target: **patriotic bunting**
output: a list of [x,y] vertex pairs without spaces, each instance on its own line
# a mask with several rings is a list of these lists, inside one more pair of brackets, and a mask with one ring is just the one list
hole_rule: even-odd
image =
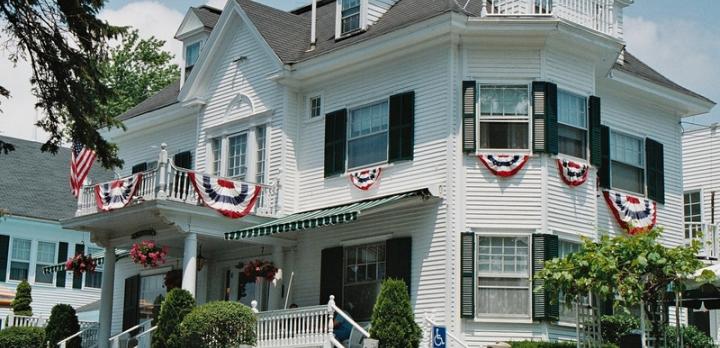
[[589,170],[589,165],[576,162],[564,159],[557,159],[557,163],[559,172],[562,179],[566,184],[572,187],[580,186],[587,181]]
[[381,171],[382,168],[378,167],[379,168],[369,169],[359,171],[349,174],[350,179],[353,185],[359,189],[365,191],[370,189],[370,187],[380,179]]
[[613,191],[603,191],[604,197],[609,207],[620,226],[632,235],[648,231],[653,228],[656,223],[656,203],[648,199],[635,197],[630,195]]
[[261,190],[261,186],[235,181],[208,176],[193,172],[188,172],[188,175],[199,198],[207,206],[230,218],[241,218],[249,214],[255,205]]
[[105,183],[102,183],[95,186],[95,195],[98,208],[102,211],[109,211],[125,207],[131,202],[142,180],[142,173],[137,173],[137,174],[124,178]]
[[483,155],[478,155],[480,162],[484,164],[495,176],[508,177],[515,175],[527,162],[530,156],[517,154],[511,155],[481,154]]

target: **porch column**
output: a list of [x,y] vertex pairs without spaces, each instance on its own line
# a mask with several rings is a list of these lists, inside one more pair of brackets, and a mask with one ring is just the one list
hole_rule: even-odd
[[196,290],[197,266],[196,256],[197,254],[197,234],[189,231],[186,235],[184,245],[183,273],[182,282],[182,288],[190,292],[195,298]]
[[101,289],[101,294],[99,314],[99,323],[98,342],[100,348],[105,348],[109,347],[109,339],[111,335],[112,315],[114,285],[116,256],[115,255],[115,248],[111,245],[107,243],[105,251]]
[[273,246],[272,261],[277,268],[282,270],[282,279],[277,280],[273,286],[272,282],[270,285],[270,289],[268,305],[268,310],[283,309],[284,304],[282,298],[283,292],[283,285],[287,276],[288,278],[289,276],[284,268],[284,259],[283,250],[282,246],[277,245]]

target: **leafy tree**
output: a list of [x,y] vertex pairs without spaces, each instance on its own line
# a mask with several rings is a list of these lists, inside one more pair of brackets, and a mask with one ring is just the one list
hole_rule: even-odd
[[382,282],[380,293],[375,304],[371,318],[371,323],[370,336],[375,339],[379,339],[379,347],[396,348],[418,348],[422,334],[420,329],[414,319],[413,310],[411,306],[407,287],[403,280],[395,279],[387,279]]
[[173,347],[169,343],[178,332],[178,327],[185,317],[195,306],[195,301],[192,295],[186,290],[177,288],[169,291],[162,303],[158,320],[158,328],[153,336],[152,345],[153,348],[160,348]]
[[[701,245],[696,241],[686,247],[667,248],[657,241],[663,230],[656,228],[646,233],[632,236],[603,237],[598,241],[584,240],[581,250],[561,259],[555,259],[546,262],[544,268],[536,277],[544,280],[545,287],[556,300],[561,293],[567,303],[572,303],[576,297],[592,293],[604,298],[615,298],[616,304],[624,309],[643,304],[651,324],[651,334],[655,337],[661,337],[662,327],[659,309],[666,301],[668,294],[666,290],[671,283],[675,284],[678,291],[682,291],[682,280],[686,279],[704,265],[696,257]],[[702,280],[711,281],[714,277],[714,273],[705,271],[701,276]]]
[[14,315],[27,316],[33,316],[31,304],[32,302],[31,288],[30,284],[25,280],[23,280],[17,285],[15,298],[13,300],[11,304],[13,311]]
[[[80,331],[79,320],[73,307],[67,304],[58,304],[53,307],[47,325],[45,328],[45,339],[49,342],[51,347],[56,347],[58,342]],[[78,336],[67,342],[66,346],[70,348],[81,348],[81,338]]]
[[[35,124],[50,134],[48,141],[40,149],[56,153],[60,144],[67,139],[75,139],[88,146],[95,149],[103,165],[108,168],[123,164],[117,157],[117,148],[102,138],[97,130],[104,128],[118,127],[122,123],[98,109],[98,105],[106,102],[111,92],[109,87],[103,83],[99,62],[107,57],[108,40],[116,37],[123,32],[124,28],[114,26],[98,19],[97,15],[104,5],[106,0],[2,0],[0,4],[0,21],[4,30],[0,31],[0,38],[10,52],[9,57],[14,64],[23,59],[30,64],[32,72],[32,91],[38,100],[36,107],[44,111],[45,117]],[[0,154],[12,150],[11,144],[0,142]],[[10,91],[0,85],[0,95],[8,97]]]

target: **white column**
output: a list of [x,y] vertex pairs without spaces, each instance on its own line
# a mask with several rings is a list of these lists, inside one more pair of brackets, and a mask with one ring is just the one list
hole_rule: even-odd
[[190,292],[195,298],[196,290],[197,268],[196,254],[197,256],[197,234],[189,231],[186,235],[184,245],[183,271],[182,288]]
[[284,258],[282,246],[275,245],[273,246],[272,261],[276,267],[282,271],[281,275],[282,279],[275,281],[276,284],[270,283],[269,299],[268,304],[268,310],[282,309],[284,304],[282,299],[283,285],[285,278],[289,276],[284,268]]
[[99,315],[99,323],[98,342],[100,348],[105,348],[109,347],[109,339],[111,335],[112,315],[115,269],[116,258],[115,253],[115,248],[108,244],[106,246],[104,260],[102,279]]

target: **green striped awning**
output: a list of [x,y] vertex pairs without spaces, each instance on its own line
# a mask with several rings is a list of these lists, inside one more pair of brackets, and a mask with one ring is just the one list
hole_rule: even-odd
[[230,240],[236,240],[269,235],[278,233],[295,231],[316,228],[324,226],[354,222],[363,211],[413,196],[429,196],[429,192],[425,189],[415,191],[392,195],[374,199],[357,202],[334,207],[292,214],[269,222],[233,232],[229,232],[225,233],[225,239]]
[[[62,272],[66,270],[65,264],[64,262],[49,266],[43,267],[43,273],[51,273]],[[104,255],[104,251],[101,252],[93,255],[92,254],[92,258],[96,260],[97,265],[103,265],[105,260]],[[129,251],[125,250],[116,250],[115,254],[116,256],[116,260],[129,256]]]

